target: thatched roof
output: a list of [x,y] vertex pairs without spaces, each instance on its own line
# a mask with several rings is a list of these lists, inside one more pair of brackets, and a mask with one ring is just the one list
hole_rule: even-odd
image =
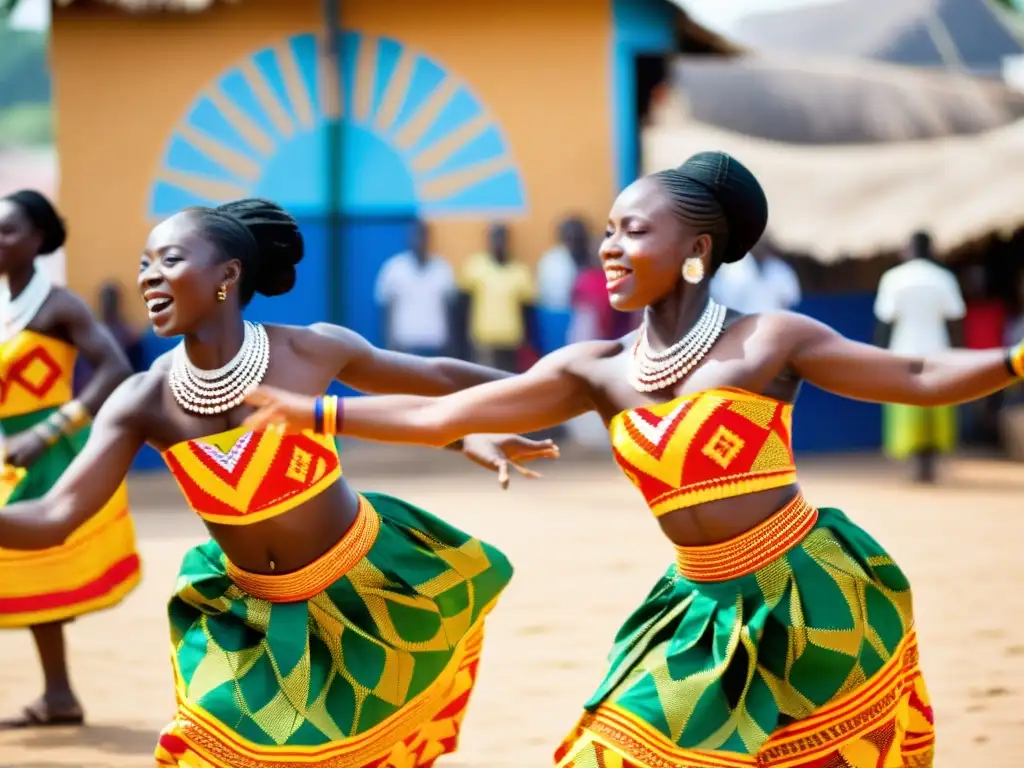
[[858,143],[914,140],[977,133],[1008,124],[1024,116],[1024,95],[995,81],[934,70],[896,66],[864,61],[757,54],[732,58],[684,56],[675,59],[667,82],[674,104],[664,109],[655,101],[651,110],[661,126],[688,119],[751,136],[791,143]]
[[843,257],[867,257],[900,249],[911,232],[922,227],[932,232],[938,251],[948,251],[994,232],[1011,232],[1024,224],[1024,208],[1021,203],[1024,174],[1024,119],[979,135],[876,144],[810,146],[780,143],[736,133],[697,122],[645,129],[643,137],[644,171],[649,172],[674,166],[695,152],[711,149],[727,151],[749,166],[762,182],[770,202],[769,230],[782,248],[812,254],[822,262],[833,262]]
[[869,59],[907,65],[940,67],[998,76],[1004,57],[1024,53],[1024,44],[1008,13],[989,0],[834,0],[805,7],[753,13],[739,21],[730,31],[734,40],[757,51],[767,52]]
[[1021,191],[1024,187],[1024,95],[998,82],[945,71],[911,68],[875,62],[754,54],[734,58],[678,57],[667,82],[652,103],[642,140],[645,173],[676,165],[694,152],[710,149],[729,151],[751,167],[763,182],[771,204],[770,229],[783,249],[808,253],[827,263],[845,256],[868,257],[900,248],[915,228],[931,229],[938,249],[948,251],[993,232],[1010,231],[1024,225]]

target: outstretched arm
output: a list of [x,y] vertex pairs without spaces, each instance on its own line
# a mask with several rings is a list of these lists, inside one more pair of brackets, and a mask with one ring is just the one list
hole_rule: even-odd
[[[568,346],[548,355],[525,373],[514,377],[477,386],[459,393],[438,398],[410,396],[375,397],[345,399],[339,404],[338,431],[348,436],[384,442],[428,445],[440,447],[473,433],[530,432],[554,426],[592,409],[586,386],[573,370],[574,364],[605,344],[590,342]],[[254,429],[280,424],[294,430],[313,428],[313,399],[269,388],[260,388],[247,401],[260,409],[246,422]]]
[[114,493],[126,475],[137,452],[143,444],[143,436],[131,417],[137,409],[138,395],[144,374],[136,374],[123,383],[111,396],[100,410],[85,446],[49,492],[39,499],[11,504],[0,510],[0,547],[24,550],[46,549],[63,543],[70,534],[101,509]]
[[899,355],[846,338],[827,326],[806,316],[786,314],[780,323],[782,334],[791,343],[787,365],[808,382],[834,393],[859,400],[927,406],[950,405],[977,399],[1004,388],[1019,380],[1007,366],[1007,350],[950,350],[925,357]]
[[316,353],[336,361],[337,380],[361,392],[376,394],[410,394],[432,396],[450,394],[479,384],[509,378],[509,373],[451,358],[428,358],[377,348],[357,333],[339,326],[319,322],[310,328],[316,333],[312,344],[316,346]]

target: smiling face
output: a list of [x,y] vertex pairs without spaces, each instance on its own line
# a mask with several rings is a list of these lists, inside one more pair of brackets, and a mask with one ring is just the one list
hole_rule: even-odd
[[708,270],[711,238],[686,224],[675,211],[670,198],[655,178],[645,177],[635,182],[620,193],[612,207],[605,236],[599,250],[610,302],[615,309],[628,312],[639,310],[664,298],[680,281],[682,264],[687,257],[699,256]]
[[9,200],[0,200],[0,274],[10,274],[31,264],[40,251],[42,237],[19,205]]
[[[199,215],[191,212],[183,212],[169,218],[153,229],[149,236],[140,264],[138,287],[147,306],[150,322],[157,336],[170,337],[193,332],[212,315],[224,310],[226,303],[218,301],[217,292],[220,286],[234,287],[240,276],[240,263],[234,259],[227,261],[201,229]],[[237,295],[237,291],[229,291],[229,295]],[[236,299],[231,306],[238,306]]]

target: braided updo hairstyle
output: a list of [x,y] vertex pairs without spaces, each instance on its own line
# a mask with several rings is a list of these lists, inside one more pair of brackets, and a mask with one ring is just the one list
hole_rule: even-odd
[[767,199],[761,186],[754,175],[736,159],[723,152],[702,152],[694,155],[678,167],[652,174],[670,197],[677,215],[689,225],[712,237],[711,269],[712,275],[721,265],[741,260],[761,237],[767,225],[768,215]]
[[296,220],[275,202],[259,198],[248,198],[227,203],[214,208],[194,207],[185,210],[198,217],[200,228],[226,259],[237,258],[242,266],[239,288],[239,301],[245,307],[256,293],[267,296],[283,295],[294,287],[296,279],[296,266],[304,257],[304,241]]
[[64,221],[48,198],[35,190],[21,190],[7,195],[3,198],[17,205],[41,236],[39,251],[38,255],[45,256],[53,253],[64,245],[66,238],[66,230]]

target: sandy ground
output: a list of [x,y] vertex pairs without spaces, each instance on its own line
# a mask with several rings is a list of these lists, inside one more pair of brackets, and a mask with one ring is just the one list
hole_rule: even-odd
[[[499,493],[490,476],[453,457],[373,448],[346,452],[346,473],[361,486],[403,495],[504,548],[517,566],[517,576],[491,621],[480,681],[466,725],[461,753],[440,763],[451,768],[507,768],[551,765],[550,752],[578,716],[579,706],[597,682],[612,634],[668,564],[672,552],[632,489],[605,460],[587,462],[570,458],[548,468],[544,481],[520,483],[508,493]],[[840,506],[875,534],[901,563],[914,583],[923,660],[939,721],[938,768],[1020,766],[1024,740],[1024,570],[1024,467],[963,459],[949,466],[940,486],[924,490],[908,487],[899,473],[872,459],[804,463],[803,484],[812,503]],[[147,766],[155,737],[170,712],[171,696],[163,606],[184,549],[201,540],[202,530],[163,477],[136,480],[132,487],[146,570],[144,584],[116,611],[78,621],[70,630],[75,682],[92,721],[88,728],[0,734],[0,766],[24,768]],[[0,712],[12,712],[39,692],[40,678],[27,632],[0,633]]]

